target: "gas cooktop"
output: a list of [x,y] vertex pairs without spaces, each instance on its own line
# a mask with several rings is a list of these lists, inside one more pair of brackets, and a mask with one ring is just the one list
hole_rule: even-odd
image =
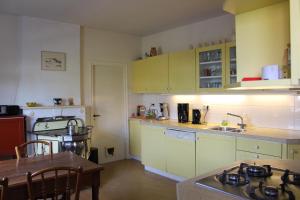
[[300,199],[300,174],[291,171],[287,169],[282,169],[274,168],[269,165],[256,165],[254,162],[253,164],[241,163],[240,165],[229,169],[225,170],[221,173],[204,178],[197,181],[196,180],[196,184],[228,194],[238,198],[260,200],[291,200]]

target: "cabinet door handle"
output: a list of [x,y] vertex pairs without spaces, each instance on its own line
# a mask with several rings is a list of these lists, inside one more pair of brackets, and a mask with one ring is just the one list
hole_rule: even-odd
[[293,149],[289,152],[292,154],[297,154],[299,152]]
[[256,149],[260,149],[260,146],[258,145],[257,144]]
[[261,157],[258,155],[256,155],[256,158],[259,159]]

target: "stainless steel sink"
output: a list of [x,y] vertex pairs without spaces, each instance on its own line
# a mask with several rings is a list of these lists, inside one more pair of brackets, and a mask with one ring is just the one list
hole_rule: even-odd
[[218,127],[213,127],[208,129],[218,131],[229,132],[240,133],[244,131],[238,128],[230,127],[226,127],[216,126]]

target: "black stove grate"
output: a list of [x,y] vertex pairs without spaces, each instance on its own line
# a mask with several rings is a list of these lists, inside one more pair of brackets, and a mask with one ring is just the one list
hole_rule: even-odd
[[256,200],[295,200],[294,192],[286,190],[285,185],[283,184],[280,185],[280,187],[265,185],[266,184],[262,181],[260,181],[258,186],[252,186],[254,185],[249,186],[248,191],[249,196],[253,199]]

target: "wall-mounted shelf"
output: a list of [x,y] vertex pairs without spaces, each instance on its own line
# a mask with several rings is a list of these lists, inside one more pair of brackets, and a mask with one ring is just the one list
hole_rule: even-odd
[[291,79],[281,79],[277,80],[267,80],[249,81],[239,82],[235,84],[228,88],[226,89],[233,90],[259,90],[264,89],[268,90],[277,89],[284,89],[282,90],[292,89],[297,90],[295,89],[300,89],[300,86],[293,86],[291,83]]
[[212,61],[204,62],[200,62],[201,65],[205,65],[216,64],[220,64],[223,62],[219,60],[217,61]]
[[40,106],[32,107],[22,106],[20,107],[24,110],[35,109],[57,109],[72,108],[80,108],[84,106],[79,105],[75,105],[73,106]]
[[218,78],[222,78],[222,76],[203,76],[198,78],[203,79],[211,79]]

